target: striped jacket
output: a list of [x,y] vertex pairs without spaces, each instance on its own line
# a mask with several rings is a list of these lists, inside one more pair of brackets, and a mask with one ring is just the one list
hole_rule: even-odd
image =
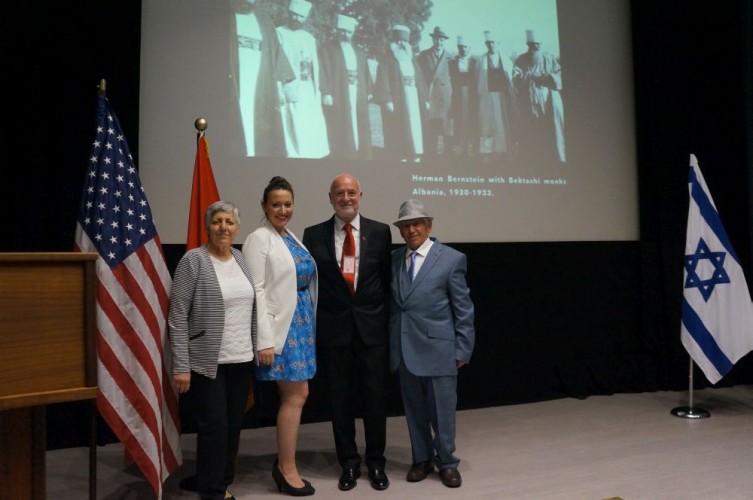
[[[210,378],[216,378],[219,353],[224,327],[225,316],[223,299],[220,286],[205,245],[188,251],[181,259],[175,272],[171,292],[168,322],[173,367],[171,372],[175,374],[194,371]],[[250,330],[255,360],[258,360],[257,337],[257,305],[254,297]],[[232,247],[232,254],[253,286],[253,281],[249,267],[241,252]]]

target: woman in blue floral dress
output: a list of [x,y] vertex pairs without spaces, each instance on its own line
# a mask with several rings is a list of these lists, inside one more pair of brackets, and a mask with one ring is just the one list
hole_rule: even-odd
[[309,393],[308,382],[316,373],[315,338],[315,318],[317,291],[317,276],[315,262],[299,239],[286,227],[293,214],[294,198],[292,186],[283,177],[274,177],[265,189],[261,205],[265,215],[264,223],[246,238],[242,251],[250,266],[257,297],[258,337],[258,365],[256,369],[256,380],[276,381],[280,396],[280,405],[277,416],[278,457],[273,467],[272,474],[279,491],[296,496],[312,495],[315,491],[312,485],[301,477],[296,465],[295,454],[302,410]]

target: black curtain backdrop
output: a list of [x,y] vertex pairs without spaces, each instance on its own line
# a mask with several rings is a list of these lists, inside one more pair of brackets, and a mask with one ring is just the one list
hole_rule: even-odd
[[[612,393],[688,389],[688,356],[679,340],[682,267],[687,209],[687,172],[689,153],[696,154],[723,221],[751,282],[753,122],[752,1],[718,2],[711,8],[677,0],[631,1],[632,11],[641,238],[634,242],[505,243],[452,245],[469,255],[469,283],[477,310],[477,344],[474,356],[459,378],[459,408],[464,409]],[[107,93],[117,112],[138,165],[140,1],[84,0],[77,2],[15,2],[2,17],[2,57],[11,89],[6,95],[5,134],[4,199],[10,200],[9,223],[0,242],[0,251],[69,251],[71,247],[93,129],[97,85],[102,77],[108,80]],[[48,406],[48,448],[83,446],[87,441],[87,404],[67,403]],[[277,398],[273,385],[259,384],[255,408],[248,414],[246,426],[274,426]],[[304,415],[305,422],[327,420],[327,403],[315,378]],[[742,359],[719,386],[753,383],[753,362],[750,355]],[[173,270],[183,252],[183,245],[164,245],[169,265]],[[389,396],[392,415],[402,414],[397,384],[393,382]],[[184,432],[192,432],[190,400],[181,400]],[[100,420],[99,435],[101,444],[115,439]],[[696,389],[710,385],[699,370],[694,377]]]

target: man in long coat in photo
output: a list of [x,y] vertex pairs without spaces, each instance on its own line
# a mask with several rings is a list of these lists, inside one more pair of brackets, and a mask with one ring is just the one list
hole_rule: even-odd
[[393,39],[385,57],[379,62],[374,101],[382,105],[382,119],[385,150],[389,156],[405,161],[416,162],[421,160],[425,148],[424,141],[426,125],[426,113],[429,105],[426,88],[420,68],[416,62],[411,45],[408,41],[410,30],[404,25],[394,25],[392,29]]
[[321,88],[330,146],[330,158],[367,159],[371,157],[371,129],[369,115],[369,101],[372,90],[372,85],[365,53],[361,48],[352,44],[352,37],[357,25],[357,20],[348,16],[338,15],[337,30],[340,39],[325,44],[320,48],[319,57],[322,77]]
[[321,70],[319,64],[317,45],[314,36],[302,27],[313,5],[305,0],[291,0],[288,9],[289,20],[287,24],[276,28],[281,46],[292,66],[296,79],[281,86],[282,93],[285,103],[282,107],[282,118],[287,156],[291,158],[323,158],[329,154],[328,136],[322,106],[320,88]]
[[526,160],[551,164],[564,164],[566,160],[564,129],[564,113],[561,95],[562,85],[561,68],[557,57],[541,48],[542,43],[533,30],[526,30],[526,42],[529,50],[517,57],[513,72],[513,78],[520,104],[520,139],[521,153]]
[[452,87],[452,94],[449,117],[453,125],[453,148],[456,155],[474,156],[478,149],[479,136],[478,121],[478,94],[477,73],[478,59],[470,55],[470,48],[463,36],[457,36],[458,54],[449,61],[449,71]]
[[265,12],[258,8],[256,0],[238,0],[234,4],[231,23],[234,36],[231,40],[231,54],[232,80],[238,104],[237,126],[241,131],[243,150],[241,154],[247,156],[270,157],[281,157],[285,155],[285,149],[281,118],[281,102],[278,93],[278,84],[292,81],[295,76],[286,56],[280,46],[272,18]]
[[484,31],[487,52],[479,57],[479,63],[477,69],[477,82],[480,138],[479,151],[485,163],[489,163],[493,157],[500,161],[510,156],[515,151],[514,118],[516,114],[513,83],[512,79],[513,63],[508,57],[501,54],[497,47],[497,43],[490,31]]
[[428,89],[429,102],[427,136],[425,141],[427,145],[426,154],[430,157],[449,150],[449,143],[452,129],[448,114],[451,103],[452,87],[449,70],[449,64],[453,56],[444,47],[445,40],[449,38],[438,25],[431,34],[433,43],[431,47],[419,53],[417,60],[422,70],[424,79]]

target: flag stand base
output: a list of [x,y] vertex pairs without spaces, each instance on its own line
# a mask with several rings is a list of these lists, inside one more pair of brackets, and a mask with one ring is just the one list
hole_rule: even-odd
[[692,419],[701,419],[710,417],[710,413],[706,410],[701,408],[686,406],[680,406],[682,407],[677,407],[671,410],[671,413],[676,416],[681,418]]
[[710,413],[706,410],[701,408],[695,407],[693,403],[693,369],[694,363],[691,355],[689,358],[689,401],[687,406],[676,407],[671,410],[671,414],[681,418],[692,419],[701,419],[710,417]]

